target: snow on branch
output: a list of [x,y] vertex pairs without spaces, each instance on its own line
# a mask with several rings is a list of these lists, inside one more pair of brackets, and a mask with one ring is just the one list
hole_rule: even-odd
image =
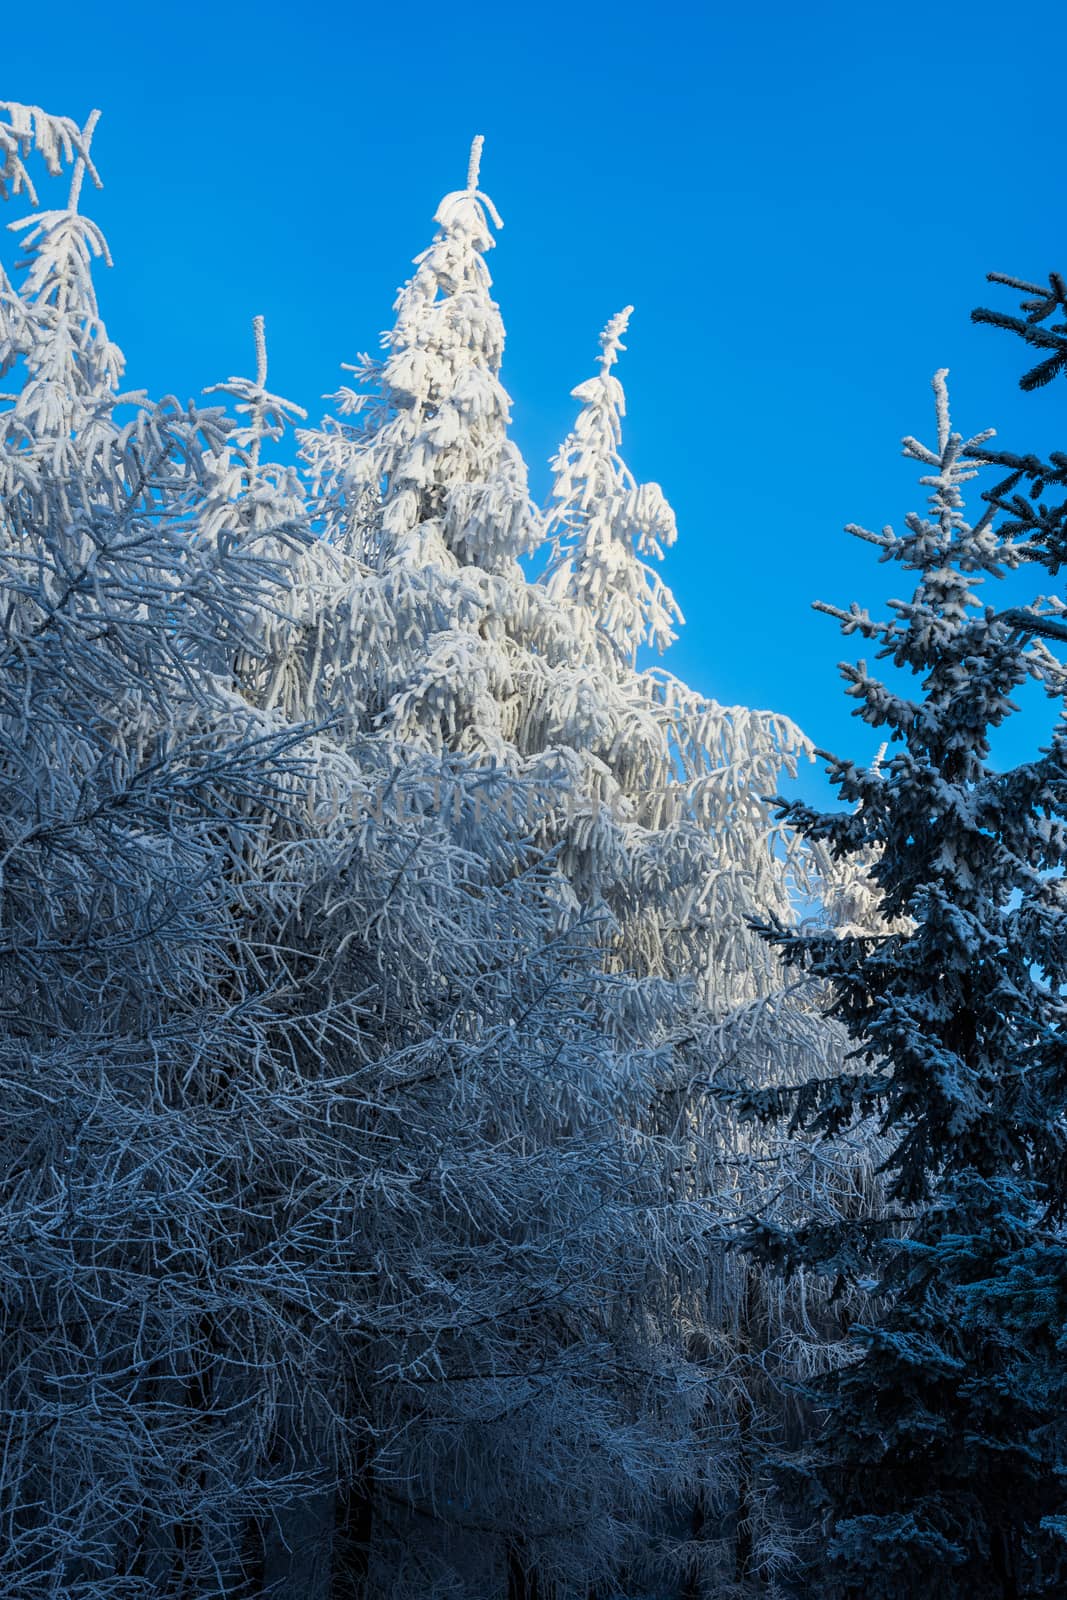
[[[32,153],[41,157],[50,176],[57,176],[64,167],[80,163],[98,189],[103,185],[89,154],[89,144],[100,113],[93,110],[83,130],[70,118],[49,115],[35,106],[0,100],[0,131],[0,200],[6,200],[24,191],[34,207],[38,204],[38,195],[26,163]],[[75,209],[77,197],[75,191],[70,208]]]

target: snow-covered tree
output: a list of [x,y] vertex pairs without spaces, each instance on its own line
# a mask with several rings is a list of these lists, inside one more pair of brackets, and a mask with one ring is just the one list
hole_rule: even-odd
[[[529,500],[524,462],[507,434],[511,403],[498,378],[505,334],[483,255],[495,244],[490,223],[501,224],[494,206],[478,186],[482,140],[472,146],[467,187],[444,196],[435,217],[439,230],[431,246],[416,259],[417,272],[397,296],[395,328],[382,339],[386,354],[379,362],[365,356],[354,370],[361,383],[375,386],[375,403],[359,428],[334,423],[304,439],[313,474],[333,487],[323,503],[329,535],[381,569],[398,556],[442,574],[471,563],[491,574],[539,542],[539,525]],[[339,395],[342,417],[364,412],[366,395],[343,389]]]
[[[611,370],[622,325],[608,329],[600,376],[577,392],[589,404],[562,455],[555,536],[565,527],[576,542],[544,582],[531,581],[517,558],[546,532],[527,502],[525,467],[507,436],[507,399],[498,379],[503,337],[483,261],[496,211],[476,187],[477,143],[468,188],[441,202],[438,237],[400,298],[384,361],[357,368],[366,392],[341,391],[341,417],[302,435],[324,547],[295,571],[292,616],[275,627],[270,661],[249,679],[249,694],[291,717],[328,718],[357,760],[404,764],[464,758],[493,778],[506,802],[528,815],[533,786],[538,845],[550,853],[559,932],[592,918],[603,962],[658,1051],[656,1073],[624,1110],[629,1125],[646,1143],[645,1170],[659,1174],[659,1210],[682,1228],[675,1256],[662,1256],[658,1283],[629,1304],[670,1309],[690,1356],[698,1350],[706,1397],[714,1389],[723,1402],[703,1409],[689,1464],[706,1489],[700,1556],[713,1582],[736,1565],[727,1525],[751,1521],[741,1565],[753,1582],[765,1581],[785,1536],[780,1522],[760,1518],[755,1461],[783,1403],[766,1385],[767,1343],[807,1367],[820,1340],[800,1292],[754,1281],[723,1254],[727,1223],[775,1186],[785,1160],[828,1193],[853,1184],[821,1156],[813,1162],[738,1126],[709,1091],[717,1051],[737,1056],[741,1034],[767,1074],[833,1058],[839,1041],[809,1006],[782,994],[778,961],[750,927],[753,916],[792,917],[797,883],[809,886],[813,863],[775,823],[765,797],[809,747],[786,718],[716,705],[659,670],[635,670],[632,633],[620,649],[617,588],[626,593],[627,624],[667,642],[657,618],[678,614],[638,557],[671,537],[674,519],[657,488],[636,485],[619,456],[622,392]],[[701,1241],[702,1268],[693,1278],[685,1230]],[[630,1052],[628,1026],[606,1034],[610,1048]],[[763,1393],[749,1406],[740,1367]],[[465,848],[484,849],[477,829],[462,835]],[[571,582],[598,561],[598,582]],[[761,1329],[751,1307],[767,1291]]]
[[[341,416],[301,436],[333,569],[301,572],[294,582],[305,625],[279,628],[266,700],[292,716],[340,715],[352,728],[431,750],[464,752],[551,785],[564,778],[570,799],[563,815],[546,806],[544,841],[557,848],[572,906],[610,905],[621,959],[640,970],[693,974],[718,1006],[743,993],[754,970],[773,983],[774,961],[747,927],[746,910],[774,906],[787,915],[795,858],[760,798],[811,748],[785,717],[717,705],[659,670],[637,672],[603,623],[614,593],[570,592],[562,570],[545,583],[531,582],[516,558],[546,536],[529,504],[522,460],[506,433],[507,401],[498,376],[503,339],[482,256],[490,243],[491,203],[472,188],[446,197],[436,214],[442,230],[398,302],[398,324],[384,337],[387,359],[358,369],[370,393],[341,391]],[[636,485],[618,456],[618,436],[597,467],[590,445],[585,489],[569,480],[587,527],[614,526],[620,544],[625,513],[632,536],[667,539],[674,518],[655,485]],[[607,369],[592,383],[604,386],[616,431],[623,393]],[[577,504],[558,510],[576,528]],[[463,410],[468,392],[481,397],[473,410]]]
[[[272,572],[262,554],[196,532],[211,463],[225,447],[225,418],[118,391],[123,363],[99,312],[90,268],[107,246],[79,205],[93,128],[9,104],[0,128],[6,190],[37,200],[30,178],[35,151],[53,172],[74,163],[66,203],[17,220],[24,264],[0,280],[0,373],[14,389],[0,397],[0,782],[3,798],[1,1049],[6,1100],[2,1170],[4,1351],[0,1366],[2,1589],[11,1597],[205,1594],[238,1567],[241,1525],[272,1493],[259,1474],[254,1449],[277,1371],[302,1353],[281,1297],[251,1291],[241,1276],[243,1245],[271,1135],[259,1104],[276,1020],[268,980],[241,948],[245,900],[255,894],[253,805],[277,810],[300,779],[292,729],[275,730],[230,687],[232,655],[250,648]],[[256,1375],[249,1351],[261,1352],[266,1373]]]
[[660,559],[678,535],[674,515],[657,484],[638,485],[619,455],[625,402],[621,386],[612,373],[633,308],[628,306],[608,323],[600,337],[602,353],[599,374],[571,391],[583,406],[575,425],[554,462],[553,509],[547,528],[555,543],[548,585],[552,597],[584,606],[627,660],[636,665],[638,648],[647,642],[661,652],[674,641],[673,622],[684,620],[675,600],[658,574],[641,557]]
[[845,858],[866,857],[889,927],[864,934],[777,932],[787,958],[828,983],[856,1048],[853,1074],[808,1081],[794,1098],[793,1127],[839,1133],[863,1114],[879,1119],[887,1145],[883,1166],[898,1222],[861,1213],[829,1228],[812,1219],[763,1235],[766,1252],[796,1266],[874,1282],[885,1311],[875,1325],[852,1327],[853,1357],[823,1384],[824,1423],[807,1471],[817,1486],[828,1542],[815,1558],[822,1593],[897,1597],[904,1592],[1008,1598],[1058,1593],[1065,1577],[1054,1534],[1064,1512],[1062,1327],[1067,1286],[1062,1226],[1064,1051],[1064,722],[1059,721],[1046,751],[1005,773],[989,762],[990,736],[1016,709],[1010,696],[1031,675],[1060,701],[1065,673],[1015,607],[999,612],[979,593],[984,581],[1018,569],[1029,551],[995,526],[992,506],[972,526],[961,493],[991,435],[965,441],[951,429],[944,372],[936,375],[937,446],[904,440],[905,454],[923,465],[932,514],[909,514],[904,534],[850,529],[918,579],[912,599],[892,602],[889,620],[823,606],[919,684],[874,678],[863,662],[841,668],[865,720],[890,732],[890,754],[870,769],[835,759],[832,774],[849,812],[823,814],[795,804],[788,815],[810,837]]

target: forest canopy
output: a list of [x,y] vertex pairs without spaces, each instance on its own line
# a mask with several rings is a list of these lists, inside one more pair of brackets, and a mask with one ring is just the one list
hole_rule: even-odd
[[[197,401],[131,390],[96,295],[108,244],[91,217],[95,124],[0,101],[0,185],[13,245],[0,254],[0,1527],[0,1587],[11,1600],[738,1600],[1021,1599],[1065,1592],[1066,996],[1064,548],[1067,462],[954,431],[944,370],[934,376],[934,432],[903,441],[928,507],[879,532],[848,528],[901,573],[888,613],[819,603],[887,667],[845,662],[845,691],[886,742],[873,764],[819,751],[785,715],[718,703],[660,665],[685,618],[659,566],[682,530],[662,488],[633,475],[623,456],[625,308],[607,320],[556,457],[547,505],[534,503],[500,371],[505,335],[486,260],[500,225],[474,140],[464,186],[444,196],[375,356],[357,356],[321,420],[271,390],[263,318],[248,338],[254,376],[210,380]],[[1022,305],[973,314],[1029,346],[1021,385],[1040,405],[1067,377],[1067,288],[1055,272],[1045,284],[995,277]],[[1048,744],[1001,771],[989,748],[1029,682],[1057,719]],[[828,764],[838,810],[776,797],[811,758]]]

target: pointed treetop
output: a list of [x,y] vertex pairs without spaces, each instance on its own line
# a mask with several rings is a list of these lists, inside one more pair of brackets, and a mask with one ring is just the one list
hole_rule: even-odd
[[265,320],[262,314],[257,314],[253,320],[253,326],[256,356],[256,383],[259,388],[265,388],[268,372],[266,339],[265,334]]
[[[503,223],[490,197],[479,188],[481,158],[484,145],[484,136],[479,134],[473,139],[470,151],[465,189],[452,192],[444,197],[434,219],[446,228],[453,229],[458,226],[468,228],[474,225],[479,233],[486,233],[484,210],[496,228],[503,228]],[[485,245],[479,248],[490,248],[494,242],[489,236]]]
[[204,394],[220,394],[232,400],[239,416],[248,419],[230,433],[229,438],[239,450],[248,450],[248,461],[254,469],[258,469],[262,439],[279,440],[295,418],[306,419],[304,408],[267,391],[268,355],[264,316],[257,313],[252,322],[256,362],[255,380],[239,376],[232,376],[222,382],[204,387]]
[[932,380],[932,387],[934,392],[938,430],[939,451],[943,456],[951,436],[951,424],[947,383],[948,369],[942,368],[937,370]]
[[473,193],[477,192],[479,182],[481,157],[484,144],[484,136],[479,134],[472,141],[468,167],[467,184],[468,192]]
[[[476,136],[471,146],[466,187],[444,195],[434,216],[439,228],[430,246],[415,258],[416,271],[397,296],[395,326],[382,336],[386,359],[351,369],[377,393],[373,404],[342,435],[327,429],[305,435],[301,447],[333,499],[324,515],[333,518],[338,540],[352,541],[382,568],[404,549],[409,562],[415,549],[436,551],[432,558],[499,571],[541,543],[541,521],[530,503],[525,464],[508,435],[511,402],[499,379],[505,333],[484,258],[502,222],[489,197],[479,187],[483,136]],[[339,397],[349,415],[361,411],[366,397],[347,389]]]
[[902,439],[902,452],[907,458],[918,461],[935,470],[921,476],[919,482],[933,491],[928,499],[944,538],[950,537],[954,529],[966,529],[972,539],[981,539],[994,513],[994,508],[989,506],[976,528],[971,529],[962,514],[963,500],[962,485],[975,477],[979,469],[974,457],[981,446],[994,436],[995,429],[986,429],[967,440],[952,431],[947,381],[948,369],[943,367],[935,373],[932,383],[935,399],[938,443],[936,452],[909,435]]
[[618,352],[623,351],[627,348],[621,343],[622,335],[626,332],[634,307],[630,305],[624,308],[612,318],[601,333],[599,339],[602,352],[600,360],[602,372],[606,374],[618,359]]
[[544,577],[551,595],[558,600],[583,605],[626,659],[635,664],[638,648],[647,642],[662,652],[675,638],[671,623],[685,620],[672,594],[645,558],[660,560],[677,535],[674,514],[657,483],[638,484],[621,457],[621,417],[626,413],[623,387],[612,373],[634,307],[628,305],[611,319],[600,335],[600,373],[571,390],[583,408],[552,464],[555,474],[551,497],[557,503],[547,522],[553,551]]

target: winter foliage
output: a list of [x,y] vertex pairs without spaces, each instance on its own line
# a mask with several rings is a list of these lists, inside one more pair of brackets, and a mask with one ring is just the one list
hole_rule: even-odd
[[[19,260],[0,270],[0,1071],[5,1113],[0,1143],[0,1589],[13,1600],[424,1600],[923,1594],[935,1583],[989,1596],[1055,1594],[1063,1526],[1063,733],[1014,773],[988,766],[988,739],[1027,676],[1062,700],[1062,606],[1053,596],[999,612],[978,600],[982,578],[1062,562],[1061,511],[1039,499],[1063,468],[953,434],[939,373],[936,448],[904,441],[931,491],[931,514],[867,539],[917,577],[915,595],[880,623],[858,607],[835,615],[922,681],[912,698],[852,667],[848,690],[892,742],[872,769],[833,765],[847,811],[828,816],[768,799],[815,752],[786,717],[716,703],[644,659],[669,647],[683,615],[657,569],[678,533],[664,493],[625,466],[618,362],[632,307],[608,321],[544,510],[533,504],[500,373],[505,337],[485,258],[501,226],[473,145],[465,187],[444,197],[376,358],[360,356],[321,423],[269,389],[265,325],[253,323],[254,375],[209,384],[202,404],[129,392],[94,287],[107,242],[82,209],[95,126],[0,102],[0,198],[14,202]],[[981,313],[1046,350],[1038,385],[1062,371],[1061,280],[1011,318]],[[1010,471],[973,525],[961,491],[982,460]],[[295,426],[298,466],[271,458]]]
[[678,535],[674,517],[657,484],[637,485],[620,457],[621,421],[626,411],[622,387],[612,373],[633,308],[629,306],[610,321],[600,336],[601,351],[600,374],[571,391],[583,408],[556,461],[552,498],[559,502],[549,519],[549,532],[555,534],[556,554],[548,589],[554,598],[587,608],[626,659],[636,662],[638,648],[647,642],[662,652],[674,641],[671,622],[684,620],[670,591],[640,557],[648,554],[659,560]]
[[795,804],[786,813],[806,835],[844,857],[864,855],[890,927],[873,935],[776,930],[786,957],[826,982],[856,1047],[857,1070],[846,1077],[811,1079],[792,1095],[794,1128],[836,1133],[862,1114],[877,1116],[884,1138],[889,1217],[761,1232],[766,1257],[874,1283],[885,1314],[851,1331],[865,1358],[833,1371],[821,1385],[825,1421],[806,1468],[830,1534],[819,1560],[835,1594],[1043,1595],[1062,1592],[1063,1465],[1065,1255],[1062,1217],[1064,1142],[1064,724],[1060,715],[1047,748],[1013,772],[989,766],[989,734],[1017,709],[1010,696],[1030,676],[1061,706],[1065,673],[1042,639],[1047,605],[999,611],[980,594],[985,583],[1049,553],[994,522],[1000,489],[974,524],[966,516],[963,488],[986,453],[990,430],[967,441],[952,430],[944,371],[935,376],[936,445],[905,439],[904,453],[923,467],[931,514],[908,514],[905,534],[849,529],[915,575],[916,589],[882,622],[860,608],[823,607],[916,681],[912,692],[871,675],[864,661],[841,669],[865,721],[891,732],[890,752],[869,770],[836,760],[832,770],[849,811],[825,815]]

